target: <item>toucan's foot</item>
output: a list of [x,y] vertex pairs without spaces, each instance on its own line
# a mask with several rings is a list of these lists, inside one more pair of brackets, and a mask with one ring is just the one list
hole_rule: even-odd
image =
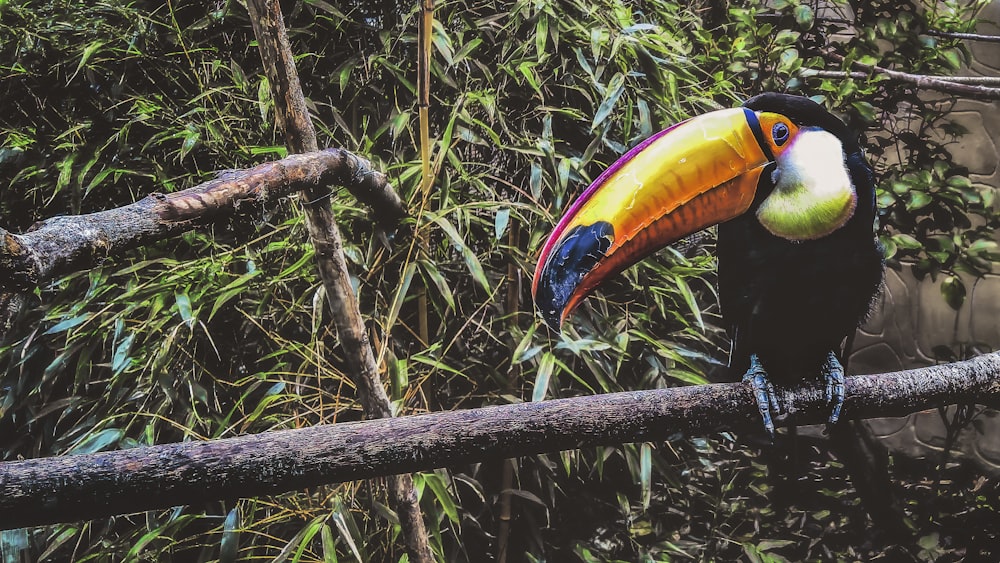
[[827,358],[822,367],[822,375],[825,382],[825,396],[827,403],[833,406],[829,420],[829,424],[835,424],[839,419],[845,396],[845,375],[843,367],[833,352],[829,352]]
[[773,384],[769,381],[768,376],[756,354],[752,354],[750,358],[750,367],[741,379],[745,383],[749,383],[756,399],[765,429],[773,443],[775,434],[774,424],[772,418],[772,412],[777,415],[781,412]]

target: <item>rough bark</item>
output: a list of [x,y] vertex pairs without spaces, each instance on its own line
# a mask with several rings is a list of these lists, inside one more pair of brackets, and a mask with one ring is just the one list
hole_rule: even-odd
[[[316,250],[317,264],[340,341],[364,411],[369,418],[392,417],[391,402],[381,381],[377,364],[349,277],[341,235],[328,201],[316,190],[306,190],[305,216],[310,239]],[[247,6],[265,70],[270,82],[279,124],[286,136],[286,144],[291,152],[315,151],[318,143],[301,87],[278,0],[247,0]],[[418,563],[434,562],[412,478],[408,473],[388,476],[389,501],[399,518],[405,546],[411,561]]]
[[[305,97],[302,91],[288,37],[278,1],[248,0],[247,6],[263,63],[265,73],[269,80],[275,103],[277,125],[284,133],[288,150],[294,153],[308,153],[318,150],[318,142]],[[405,205],[389,183],[360,185],[355,189],[348,188],[360,201],[372,207],[377,221],[394,225],[403,218],[408,217]],[[314,203],[313,207],[330,207],[326,201],[318,202],[325,194],[321,192],[313,193],[309,191],[307,195],[309,201]]]
[[[986,86],[1000,86],[1000,77],[996,76],[941,76],[919,75],[911,75],[945,82]],[[865,80],[871,76],[868,72],[854,71],[844,71],[801,69],[798,75],[806,78],[813,77],[823,78],[842,79],[850,78],[854,79]]]
[[[204,225],[241,213],[254,213],[293,192],[306,189],[318,195],[327,194],[329,185],[374,185],[386,183],[384,175],[373,170],[368,161],[340,149],[327,149],[304,155],[295,155],[246,170],[224,172],[215,179],[182,191],[167,194],[155,193],[127,206],[83,215],[53,217],[37,224],[24,234],[14,234],[0,228],[0,289],[11,290],[32,289],[62,275],[94,267],[110,256]],[[14,311],[14,307],[6,307],[7,300],[0,297],[0,309]]]
[[[883,75],[895,80],[914,84],[917,88],[936,91],[954,95],[979,99],[996,100],[1000,99],[1000,89],[981,85],[960,83],[946,80],[941,78],[924,75],[920,75],[893,70],[876,65],[869,65],[856,61],[852,61],[851,65],[857,68]],[[839,54],[828,53],[830,59],[843,63],[846,59]]]
[[[202,442],[189,442],[102,453],[0,463],[0,528],[13,528],[264,494],[379,476],[584,447],[664,439],[679,432],[691,435],[719,431],[739,431],[760,426],[756,402],[746,384],[732,383],[611,394],[319,426]],[[843,419],[902,415],[946,404],[996,396],[1000,389],[1000,353],[992,353],[968,361],[895,373],[847,378]],[[779,389],[779,398],[795,425],[823,423],[829,413],[820,387]]]

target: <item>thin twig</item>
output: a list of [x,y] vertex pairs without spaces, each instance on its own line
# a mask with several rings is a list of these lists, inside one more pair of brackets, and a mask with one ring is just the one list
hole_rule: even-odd
[[934,30],[926,30],[924,33],[928,35],[949,38],[978,41],[1000,43],[1000,36],[971,33],[951,32],[946,32]]
[[[993,88],[985,86],[962,84],[946,81],[939,78],[897,71],[874,65],[868,65],[854,60],[851,64],[855,67],[881,74],[898,81],[911,83],[922,89],[937,91],[959,96],[995,100],[1000,99],[1000,88]],[[830,53],[826,56],[842,64],[845,60],[843,56],[834,53]]]
[[[958,84],[967,84],[1000,87],[1000,77],[988,76],[936,76],[920,75],[928,78]],[[803,69],[799,71],[799,75],[806,78],[823,78],[842,79],[846,78],[859,79],[867,79],[871,77],[870,73],[855,71],[848,72],[844,71]]]

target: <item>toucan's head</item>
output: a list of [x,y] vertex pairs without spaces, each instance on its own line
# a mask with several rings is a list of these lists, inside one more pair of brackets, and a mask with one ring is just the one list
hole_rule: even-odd
[[773,235],[796,242],[828,236],[848,222],[859,200],[846,161],[847,155],[860,154],[860,148],[843,123],[809,98],[780,94],[764,94],[748,100],[741,108],[720,110],[686,120],[656,134],[629,151],[598,177],[574,202],[544,244],[531,287],[536,304],[546,322],[556,330],[575,307],[602,282],[659,249],[691,233],[752,211],[758,221]]

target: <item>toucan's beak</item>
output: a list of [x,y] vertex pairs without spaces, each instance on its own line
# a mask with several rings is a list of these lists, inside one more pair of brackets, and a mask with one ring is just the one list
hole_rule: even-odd
[[[579,303],[605,280],[661,248],[687,235],[744,213],[753,202],[759,178],[767,165],[797,128],[782,115],[738,108],[717,111],[690,119],[658,133],[631,150],[598,177],[571,206],[549,237],[541,252],[532,287],[535,302],[547,324],[556,330]],[[783,135],[775,138],[772,130]]]

